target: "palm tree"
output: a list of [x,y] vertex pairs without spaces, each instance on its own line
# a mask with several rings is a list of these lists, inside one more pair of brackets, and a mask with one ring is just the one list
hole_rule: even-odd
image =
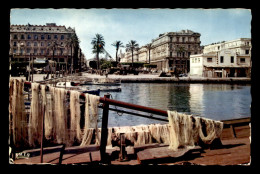
[[47,47],[53,51],[52,62],[54,59],[54,54],[55,50],[59,47],[59,44],[55,41],[54,41],[50,44],[51,45]]
[[150,43],[145,46],[148,50],[149,52],[149,60],[148,58],[149,61],[149,65],[150,63],[150,51],[152,47],[152,43]]
[[119,48],[122,47],[124,47],[122,42],[120,41],[116,41],[111,45],[116,47],[116,62],[118,62],[118,56],[117,56]]
[[91,44],[93,45],[93,49],[92,47],[93,51],[91,52],[96,53],[97,57],[97,67],[100,72],[100,66],[99,57],[99,53],[103,53],[103,47],[105,46],[105,42],[103,36],[100,34],[96,34],[96,37],[92,39]]
[[[59,49],[60,45],[55,41],[53,41],[48,47],[48,49],[51,49],[53,53],[51,61],[52,60],[53,62],[54,58],[54,54],[58,47]],[[51,77],[53,73],[53,68],[51,65]]]
[[70,35],[69,36],[65,42],[65,44],[66,46],[71,48],[71,73],[74,67],[73,51],[73,49],[75,54],[76,49],[79,48],[79,40],[76,34],[74,33]]
[[138,43],[134,40],[132,40],[127,43],[129,44],[126,44],[126,51],[131,51],[132,55],[132,68],[133,66],[133,54],[134,50],[135,50],[139,47]]

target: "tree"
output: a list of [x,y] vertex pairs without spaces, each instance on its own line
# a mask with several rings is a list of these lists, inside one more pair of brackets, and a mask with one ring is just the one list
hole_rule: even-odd
[[[67,39],[66,38],[65,44],[66,46],[71,48],[71,73],[73,69],[74,68],[78,65],[74,65],[74,61],[77,62],[77,58],[78,58],[76,54],[77,54],[77,50],[79,47],[79,42],[80,42],[76,34],[74,32],[72,35],[71,33]],[[74,51],[74,57],[73,54],[73,49]],[[74,58],[75,56],[75,60]]]
[[[61,46],[55,41],[53,41],[48,47],[48,49],[51,49],[53,53],[51,61],[52,60],[53,61],[54,60],[54,56],[55,50],[59,47]],[[51,67],[51,76],[53,73],[53,68],[51,65],[50,69]]]
[[100,72],[100,68],[99,55],[101,53],[103,53],[103,47],[105,46],[105,42],[103,36],[100,34],[96,34],[95,38],[92,39],[91,44],[93,45],[93,49],[92,47],[93,51],[91,52],[96,53],[97,57],[97,67]]
[[127,43],[129,44],[126,44],[126,51],[131,51],[132,55],[132,68],[133,66],[133,54],[134,50],[135,50],[139,47],[138,43],[134,40],[132,40]]
[[[181,46],[179,48],[178,46],[177,53],[181,54],[180,55],[180,64],[182,64],[182,58],[184,58],[184,55],[186,51],[185,47]],[[182,70],[183,72],[183,67]]]
[[112,65],[111,61],[105,60],[106,59],[101,59],[100,61],[101,67],[100,65],[101,69],[104,69],[111,68]]
[[145,47],[148,49],[149,53],[148,57],[149,55],[149,60],[148,58],[149,62],[150,65],[150,51],[152,47],[152,43],[147,44]]
[[120,41],[116,41],[111,45],[116,47],[116,62],[118,62],[118,56],[117,56],[119,48],[122,47],[124,47],[122,42]]

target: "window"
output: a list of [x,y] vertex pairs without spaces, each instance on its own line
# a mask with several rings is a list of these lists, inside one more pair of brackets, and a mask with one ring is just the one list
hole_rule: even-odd
[[170,37],[170,42],[172,42],[172,37]]
[[249,50],[245,50],[245,54],[249,54]]
[[212,58],[207,58],[207,62],[212,62]]
[[13,39],[17,39],[17,35],[15,34]]
[[30,42],[27,42],[27,46],[30,46],[31,45]]
[[27,53],[30,53],[30,48],[27,48]]
[[41,39],[44,40],[45,39],[44,35],[41,35]]
[[234,63],[234,56],[231,56],[230,62],[233,63]]
[[25,39],[23,34],[22,36],[21,34],[21,39]]
[[34,35],[34,40],[37,40],[38,39],[38,35]]
[[182,37],[182,42],[186,41],[185,40],[185,37]]
[[17,50],[15,49],[13,49],[13,53],[16,53]]
[[44,42],[41,42],[41,46],[43,47],[44,46]]
[[34,42],[34,46],[37,46],[37,42]]
[[200,58],[198,58],[198,63],[200,63]]
[[13,42],[13,46],[17,46],[17,42]]
[[34,49],[34,55],[38,54],[37,53],[37,49]]
[[31,35],[27,35],[27,39],[31,39]]
[[245,63],[245,58],[240,58],[240,63]]
[[58,39],[58,36],[56,35],[54,35],[54,39]]
[[51,35],[49,35],[47,37],[49,41],[51,39]]
[[170,57],[172,57],[172,52],[170,52]]
[[64,40],[64,35],[61,35],[61,40]]
[[41,55],[45,54],[44,53],[44,50],[42,48],[41,50]]
[[224,57],[222,56],[220,56],[220,63],[223,63],[224,61]]

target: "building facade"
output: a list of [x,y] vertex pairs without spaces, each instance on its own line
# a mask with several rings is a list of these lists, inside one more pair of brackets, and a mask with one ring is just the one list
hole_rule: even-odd
[[[189,64],[190,58],[189,60],[190,55],[195,54],[201,54],[200,39],[200,33],[197,33],[190,30],[182,30],[178,32],[169,32],[160,34],[158,38],[152,40],[150,49],[150,63],[157,65],[157,69],[165,72],[169,72],[177,70],[181,73],[185,73],[189,72]],[[146,46],[142,46],[141,48],[134,52],[134,61],[149,63],[149,48]],[[126,52],[125,56],[122,60],[122,62],[132,62],[131,52]]]
[[[42,59],[44,58],[49,60],[52,59],[59,63],[65,63],[66,61],[70,62],[71,56],[71,48],[66,45],[66,40],[73,34],[75,34],[75,30],[70,27],[66,28],[65,26],[58,26],[54,23],[48,23],[45,25],[10,25],[10,47],[9,54],[11,58],[11,61],[15,61],[20,62],[25,61],[29,61],[30,57],[32,59],[40,58]],[[55,42],[56,43],[56,47],[52,49],[51,45]],[[82,53],[80,56],[84,56]]]
[[208,45],[204,47],[203,54],[195,55],[190,55],[190,76],[195,75],[205,77],[251,77],[251,38],[241,38],[235,40],[229,41]]

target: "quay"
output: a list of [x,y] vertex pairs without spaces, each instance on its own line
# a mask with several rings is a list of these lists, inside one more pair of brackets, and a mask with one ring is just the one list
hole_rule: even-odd
[[[119,147],[115,147],[107,146],[106,151],[110,165],[145,165],[149,164],[158,165],[216,165],[224,166],[229,165],[250,165],[251,159],[250,150],[251,152],[251,137],[250,118],[243,118],[241,119],[228,120],[224,121],[224,127],[221,138],[222,143],[221,147],[210,149],[202,149],[198,147],[189,151],[178,151],[169,153],[168,146],[163,144],[151,144],[140,146],[130,147],[126,147],[128,160],[122,161],[118,160]],[[90,145],[86,146],[78,146],[62,149],[62,146],[50,147],[44,148],[43,164],[74,164],[97,165],[101,165],[100,147],[96,145]],[[34,149],[32,150],[27,150],[26,153],[30,153],[30,158],[15,159],[14,164],[40,164],[40,149]]]
[[[251,78],[241,77],[237,77],[215,78],[209,78],[196,76],[180,77],[179,78],[173,77],[159,77],[159,73],[153,74],[141,74],[141,73],[137,75],[130,74],[126,75],[120,75],[110,74],[109,73],[108,78],[116,80],[121,80],[121,83],[218,83],[237,84],[235,83],[242,84],[251,84]],[[80,73],[82,74],[77,73],[72,75],[69,75],[65,77],[67,80],[71,80],[75,81],[79,80],[83,81],[86,80],[90,81],[93,79],[102,78],[106,78],[106,76],[102,75],[86,73]],[[45,74],[34,74],[34,82],[43,82],[43,77],[47,75]],[[58,77],[51,79],[47,79],[47,81],[58,81],[62,79],[64,79],[64,77]],[[19,78],[24,78],[25,80],[25,77],[21,77]]]

